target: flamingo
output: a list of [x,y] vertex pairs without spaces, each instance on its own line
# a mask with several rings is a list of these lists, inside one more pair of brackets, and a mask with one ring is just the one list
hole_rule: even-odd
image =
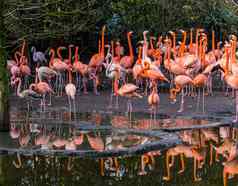
[[39,83],[34,83],[30,85],[30,90],[32,90],[43,96],[43,98],[41,102],[41,105],[44,111],[45,111],[46,107],[45,109],[46,106],[45,101],[45,95],[48,93],[54,93],[54,92],[51,87],[50,87],[48,83],[44,82],[37,82]]
[[47,60],[44,53],[40,51],[36,51],[36,47],[32,46],[31,49],[32,54],[33,52],[33,60],[34,62],[39,64],[40,63],[47,62]]
[[20,78],[16,78],[15,81],[15,83],[18,83],[17,90],[17,96],[20,98],[26,98],[27,100],[27,109],[29,113],[30,109],[30,104],[29,102],[33,99],[42,99],[42,96],[34,91],[30,89],[27,89],[22,91],[20,90],[21,88],[22,82]]
[[129,116],[131,120],[132,106],[131,99],[129,99],[135,97],[139,98],[142,98],[142,96],[135,91],[140,87],[137,87],[136,85],[129,83],[127,83],[123,85],[119,88],[117,87],[119,87],[118,83],[119,77],[119,69],[115,69],[117,73],[116,72],[116,76],[114,82],[114,90],[115,94],[123,97],[127,97],[128,98],[127,107],[127,112],[129,115]]
[[[60,89],[62,90],[63,83],[62,78],[62,77],[61,73],[71,69],[71,66],[70,66],[62,61],[61,59],[57,58],[55,58],[55,53],[54,49],[50,49],[50,53],[51,59],[50,57],[49,67],[57,72],[59,76],[56,81],[56,86],[58,90],[58,94],[60,94]],[[57,49],[57,53],[59,53],[60,47]],[[62,92],[61,90],[61,94],[62,96]]]
[[181,100],[180,109],[179,108],[178,112],[183,112],[184,110],[184,89],[183,89],[186,85],[193,84],[193,79],[186,75],[179,75],[177,76],[176,76],[174,80],[175,88],[170,89],[170,99],[172,99],[174,103],[175,101],[176,103],[176,94],[182,90],[181,96]]
[[238,75],[234,74],[229,74],[228,68],[229,58],[230,45],[226,44],[225,46],[226,58],[226,63],[224,77],[225,82],[236,91],[236,115],[234,120],[233,121],[233,122],[237,122],[238,120],[238,89],[237,91],[238,87]]
[[[86,76],[88,75],[89,71],[88,65],[85,64],[80,61],[79,60],[78,51],[79,47],[77,45],[75,48],[75,60],[73,64],[73,67],[74,71],[78,72],[82,78],[83,88],[83,92],[85,95],[88,94],[87,87],[87,78]],[[77,84],[79,84],[80,83],[78,77],[77,80],[78,81]]]
[[105,49],[104,46],[104,37],[106,26],[103,26],[102,31],[102,45],[100,50],[99,48],[99,53],[93,55],[91,58],[89,63],[90,75],[92,77],[94,85],[94,93],[95,95],[99,95],[97,88],[98,84],[98,78],[97,73],[103,63],[103,62],[105,58],[104,49]]
[[133,32],[131,31],[127,33],[127,37],[129,50],[129,56],[125,56],[121,58],[120,63],[122,66],[123,67],[126,69],[131,68],[133,64],[134,60],[134,56],[133,51],[131,40],[131,36]]
[[74,84],[72,82],[72,74],[71,70],[68,70],[69,82],[65,87],[65,91],[67,96],[68,96],[68,99],[70,111],[70,113],[72,108],[71,103],[71,99],[73,102],[74,112],[76,115],[76,107],[75,102],[76,88]]
[[151,119],[152,117],[152,113],[154,113],[154,119],[157,119],[155,118],[156,114],[157,107],[159,104],[160,100],[157,89],[157,84],[154,82],[152,82],[152,91],[150,95],[148,97],[148,102],[151,107]]

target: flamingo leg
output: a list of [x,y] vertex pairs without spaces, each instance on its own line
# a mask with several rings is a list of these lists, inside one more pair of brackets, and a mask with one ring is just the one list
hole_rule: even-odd
[[203,86],[203,95],[202,104],[203,108],[202,109],[204,115],[205,112],[205,88]]
[[200,88],[198,88],[198,95],[197,102],[196,111],[198,112],[199,111],[200,99]]
[[71,103],[71,99],[69,95],[68,97],[68,101],[69,105],[70,113],[72,112],[71,107],[72,109]]
[[20,167],[21,169],[22,163],[21,158],[19,153],[18,155],[17,153],[17,162],[14,161],[12,162],[15,167],[19,169]]
[[184,172],[185,169],[184,156],[183,154],[180,154],[181,168],[179,172],[178,171],[179,174]]
[[170,179],[170,170],[169,161],[170,157],[167,151],[166,156],[166,166],[167,176],[165,176],[164,175],[163,180],[169,181]]
[[199,181],[202,179],[199,177],[197,177],[197,161],[195,157],[194,160],[194,167],[193,171],[194,177],[194,181]]
[[99,162],[100,160],[100,170],[101,176],[104,176],[105,175],[104,168],[104,162],[103,158],[100,158]]
[[238,90],[236,90],[236,111],[235,120],[234,118],[233,122],[237,122],[238,120]]
[[44,93],[43,98],[43,107],[44,113],[46,110],[46,97],[45,99],[46,95]]
[[209,165],[211,166],[213,163],[213,147],[210,141],[210,160]]
[[223,182],[224,186],[227,186],[227,178],[228,174],[225,169],[224,167],[223,174]]
[[84,75],[82,80],[83,84],[83,91],[86,96],[88,94],[87,87],[87,79]]
[[74,118],[76,121],[76,104],[75,99],[73,99],[73,103],[74,111]]
[[116,104],[115,108],[118,109],[119,109],[119,96],[116,96]]
[[182,88],[181,99],[180,109],[178,111],[179,113],[184,111],[184,88]]
[[69,157],[67,165],[67,170],[70,171],[71,171],[73,167],[72,160],[73,162],[73,158],[71,157]]

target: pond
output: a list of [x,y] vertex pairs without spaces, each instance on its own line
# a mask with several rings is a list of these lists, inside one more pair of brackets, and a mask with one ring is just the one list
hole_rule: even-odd
[[[235,161],[229,165],[224,164],[232,155],[232,149],[236,148],[235,141],[237,138],[237,129],[230,127],[228,123],[222,120],[213,118],[203,118],[175,117],[171,118],[166,115],[158,115],[156,119],[150,119],[150,114],[136,113],[131,121],[122,113],[111,114],[105,113],[77,113],[76,118],[70,113],[59,111],[49,112],[42,115],[35,113],[28,114],[19,111],[11,114],[11,129],[9,133],[0,133],[0,165],[0,181],[1,185],[17,186],[34,185],[39,185],[43,186],[52,185],[124,185],[128,186],[133,185],[166,185],[170,186],[195,185],[223,186],[223,170],[224,166],[238,166],[238,162]],[[235,177],[228,180],[228,185],[237,185],[237,180]]]

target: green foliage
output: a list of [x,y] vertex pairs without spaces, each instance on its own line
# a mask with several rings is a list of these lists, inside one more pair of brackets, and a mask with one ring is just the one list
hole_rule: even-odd
[[165,33],[169,30],[177,30],[181,28],[188,29],[192,27],[203,27],[209,30],[214,29],[218,32],[236,32],[238,23],[238,9],[230,0],[168,0],[115,0],[106,0],[102,1],[94,0],[30,0],[7,0],[4,13],[5,23],[10,43],[11,44],[26,37],[29,41],[60,39],[68,41],[77,40],[82,41],[86,45],[90,45],[94,48],[97,46],[96,41],[87,43],[87,40],[97,40],[95,36],[99,33],[102,25],[107,24],[107,33],[113,37],[122,37],[125,32],[132,30],[141,38],[141,33],[145,30],[149,30],[154,34]]

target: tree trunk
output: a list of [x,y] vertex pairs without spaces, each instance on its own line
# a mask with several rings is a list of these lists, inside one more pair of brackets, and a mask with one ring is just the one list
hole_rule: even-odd
[[10,122],[9,119],[9,102],[8,98],[9,94],[8,79],[8,75],[6,67],[6,50],[5,46],[6,38],[6,30],[4,24],[4,18],[3,14],[4,6],[4,1],[0,3],[0,47],[0,131],[8,131]]

